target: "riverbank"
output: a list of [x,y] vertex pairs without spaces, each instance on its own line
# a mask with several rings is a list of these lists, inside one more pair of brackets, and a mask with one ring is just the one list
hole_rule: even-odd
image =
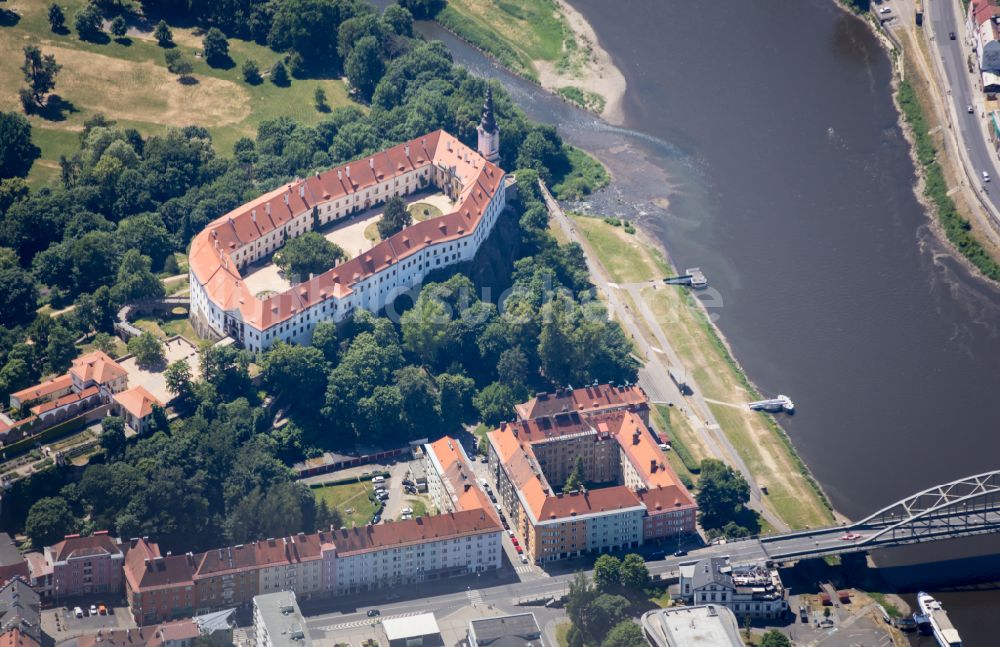
[[940,95],[941,84],[933,69],[922,29],[914,25],[897,26],[894,34],[870,12],[859,12],[855,6],[840,0],[837,4],[845,11],[862,19],[877,38],[894,62],[893,99],[899,114],[899,125],[909,145],[910,153],[918,178],[914,193],[926,210],[931,230],[942,244],[956,253],[956,257],[973,273],[995,283],[1000,283],[1000,240],[989,221],[990,215],[978,201],[973,189],[965,180],[965,173],[956,142],[946,142],[946,135],[954,138],[946,111],[947,98]]
[[[661,344],[656,333],[664,331],[696,389],[696,397],[703,399],[715,420],[762,492],[761,505],[774,512],[789,528],[817,527],[834,523],[835,516],[825,495],[795,451],[787,436],[770,415],[750,411],[745,404],[760,397],[713,323],[703,304],[687,288],[663,286],[658,279],[675,272],[663,248],[640,229],[634,234],[601,218],[574,215],[574,221],[581,231],[630,311],[638,314],[640,333],[655,353]],[[718,457],[718,443],[712,437],[712,429],[691,424],[685,410],[697,410],[697,404],[689,397],[692,403],[656,407],[654,419],[679,447],[671,456],[671,464],[683,478],[697,484],[697,473],[692,469],[700,458]]]
[[435,19],[455,35],[476,47],[512,71],[538,84],[569,102],[599,115],[608,122],[619,125],[623,122],[622,101],[626,88],[626,80],[606,50],[602,48],[594,30],[587,20],[565,0],[527,0],[517,4],[487,0],[451,0]]

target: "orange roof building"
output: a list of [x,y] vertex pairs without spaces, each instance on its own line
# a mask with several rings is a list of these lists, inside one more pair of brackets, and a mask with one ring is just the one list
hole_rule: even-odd
[[73,360],[69,373],[76,389],[82,390],[90,386],[105,386],[114,393],[123,390],[127,384],[127,373],[123,367],[101,350],[94,350]]
[[[194,238],[189,252],[192,324],[205,335],[230,336],[250,350],[261,351],[280,341],[300,343],[309,341],[317,321],[341,321],[359,307],[377,311],[399,294],[420,283],[429,271],[473,258],[505,205],[505,172],[453,136],[439,130],[364,158],[282,186],[216,219]],[[288,239],[349,217],[394,197],[407,195],[433,184],[455,201],[455,211],[411,225],[356,257],[300,283],[279,294],[260,298],[247,287],[242,274],[248,265],[269,257]],[[491,139],[483,145],[495,146]]]
[[[564,403],[577,403],[574,407],[559,405],[551,415],[505,423],[488,434],[490,474],[496,474],[498,502],[524,540],[524,549],[534,562],[545,562],[579,555],[585,552],[634,548],[646,540],[694,532],[696,503],[668,464],[666,458],[640,414],[649,410],[643,392],[636,388],[623,393],[606,385],[556,395]],[[560,492],[550,484],[564,485],[578,463],[583,465],[584,481],[600,485],[578,491]],[[540,396],[517,407],[519,415],[552,411],[549,398]]]
[[424,444],[425,460],[428,465],[428,492],[440,512],[452,512],[475,509],[485,509],[491,516],[496,517],[494,505],[481,487],[472,468],[470,460],[460,442],[446,435],[436,442]]
[[154,406],[164,407],[162,403],[144,387],[139,385],[113,395],[116,410],[124,419],[126,424],[139,434],[146,431],[151,421]]
[[10,408],[20,409],[23,405],[30,403],[44,403],[68,394],[72,390],[73,382],[70,375],[65,374],[10,394]]

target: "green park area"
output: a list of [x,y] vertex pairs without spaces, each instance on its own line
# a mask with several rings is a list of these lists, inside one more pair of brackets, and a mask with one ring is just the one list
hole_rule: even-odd
[[315,107],[314,95],[317,88],[324,89],[330,109],[350,103],[344,83],[338,79],[292,79],[288,87],[279,87],[266,78],[254,86],[244,81],[240,68],[247,59],[253,59],[261,71],[265,73],[284,55],[252,41],[228,38],[231,64],[211,68],[201,55],[203,35],[201,29],[171,26],[175,47],[192,66],[191,82],[183,82],[166,68],[164,52],[153,37],[152,26],[132,17],[126,37],[120,39],[106,38],[103,43],[81,40],[73,28],[73,16],[87,4],[82,0],[64,0],[59,3],[67,17],[68,33],[53,33],[47,18],[49,3],[38,1],[17,3],[18,21],[0,30],[0,82],[0,110],[22,112],[17,93],[23,82],[21,49],[28,43],[38,44],[44,54],[53,54],[61,67],[53,92],[63,100],[63,110],[30,116],[34,143],[41,149],[41,158],[35,162],[29,180],[34,184],[44,184],[59,175],[59,155],[71,156],[79,149],[79,136],[85,121],[100,112],[123,127],[133,127],[145,136],[162,133],[169,127],[201,126],[207,129],[219,154],[228,155],[239,137],[254,137],[260,122],[286,115],[305,125],[313,125],[328,116]]
[[[814,527],[830,523],[833,518],[829,506],[783,431],[769,414],[752,412],[743,405],[759,396],[688,289],[651,283],[639,292],[697,385],[730,442],[745,462],[758,483],[767,487],[766,503],[792,528]],[[599,218],[575,216],[575,221],[606,269],[612,281],[622,284],[646,282],[674,273],[663,254],[638,234],[629,233],[623,226]],[[682,478],[697,482],[696,470],[701,459],[711,457],[707,444],[686,422],[685,417],[666,407],[657,407],[652,418],[655,425],[668,436],[675,447],[668,457]],[[638,318],[644,334],[655,342],[642,318]]]
[[313,492],[317,500],[325,501],[329,508],[339,510],[345,527],[364,526],[370,522],[377,508],[370,498],[373,489],[370,481],[359,481],[349,483],[313,488]]

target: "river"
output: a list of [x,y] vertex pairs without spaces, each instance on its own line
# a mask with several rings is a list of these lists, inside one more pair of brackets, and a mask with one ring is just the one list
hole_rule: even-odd
[[[765,393],[788,393],[799,411],[782,424],[839,511],[855,519],[925,487],[1000,466],[996,397],[1000,394],[1000,291],[971,276],[932,235],[924,211],[913,194],[914,171],[890,96],[891,63],[866,26],[827,0],[778,0],[741,5],[737,12],[702,2],[642,0],[572,0],[590,22],[628,81],[623,128],[610,127],[491,65],[480,55],[433,24],[421,24],[421,32],[447,42],[457,61],[479,74],[501,79],[532,119],[558,124],[566,139],[595,153],[611,170],[615,183],[590,203],[594,210],[636,218],[661,240],[679,267],[701,266],[724,303],[712,312],[751,378]],[[993,592],[940,594],[968,647],[996,645],[989,612],[1000,610],[1000,594]],[[993,537],[885,552],[875,557],[884,566],[1000,552],[1000,541]]]

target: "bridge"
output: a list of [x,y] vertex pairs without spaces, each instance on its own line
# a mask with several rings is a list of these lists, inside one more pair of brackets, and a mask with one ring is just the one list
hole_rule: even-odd
[[857,522],[840,526],[778,534],[762,537],[758,540],[766,558],[775,561],[787,561],[866,551],[908,544],[991,533],[1000,531],[1000,470],[970,476],[924,490],[894,503]]

